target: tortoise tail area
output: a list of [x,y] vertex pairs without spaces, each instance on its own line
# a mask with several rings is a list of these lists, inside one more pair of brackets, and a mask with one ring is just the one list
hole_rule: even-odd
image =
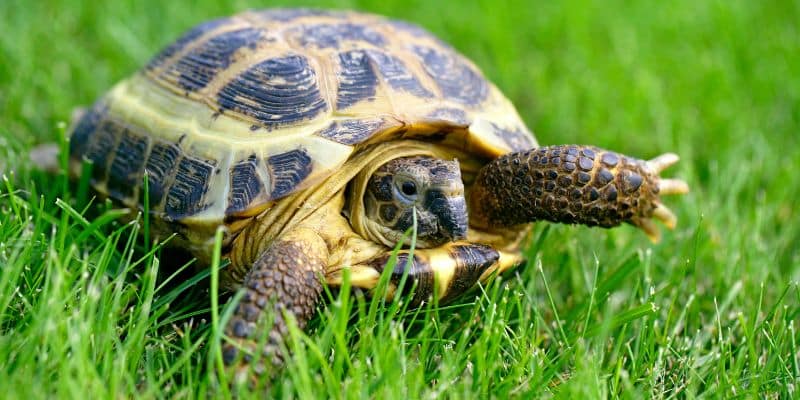
[[[29,159],[35,167],[45,172],[52,174],[58,174],[61,170],[60,154],[61,150],[58,143],[48,142],[36,146],[28,152]],[[84,107],[74,108],[71,114],[70,125],[66,132],[73,132],[77,123],[86,115],[88,109]],[[70,177],[77,177],[80,173],[80,163],[74,160],[70,159],[69,170]]]
[[38,169],[51,174],[57,174],[61,171],[61,167],[59,158],[60,150],[60,146],[56,143],[45,143],[37,146],[30,150],[28,154],[30,160]]

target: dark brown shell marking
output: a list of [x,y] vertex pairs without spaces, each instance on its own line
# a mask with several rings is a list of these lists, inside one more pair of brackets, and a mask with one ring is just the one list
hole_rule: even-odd
[[311,171],[312,167],[312,161],[307,152],[302,149],[296,149],[287,152],[275,155],[269,157],[267,162],[269,171],[273,182],[270,198],[277,199],[282,197],[292,192],[296,186],[306,178]]
[[455,53],[449,51],[443,52],[428,46],[412,46],[413,51],[421,58],[423,67],[429,76],[434,79],[441,92],[443,97],[454,100],[465,105],[475,106],[485,100],[489,91],[487,83],[484,78]]
[[206,87],[217,75],[231,64],[237,51],[244,47],[255,48],[262,37],[262,30],[254,28],[244,28],[239,30],[224,32],[210,38],[206,41],[199,44],[181,57],[162,74],[160,78],[174,83],[188,92],[196,91]]
[[228,24],[232,20],[229,18],[221,18],[202,23],[193,28],[167,47],[149,61],[145,68],[149,70],[153,70],[161,66],[164,62],[178,53],[205,34],[209,33],[220,27]]
[[366,54],[362,49],[337,53],[338,66],[337,73],[338,86],[336,108],[339,110],[345,109],[365,99],[374,99],[379,81],[370,61]]
[[328,127],[317,133],[320,136],[342,144],[351,145],[364,142],[375,133],[379,132],[381,127],[385,122],[381,119],[363,120],[335,122],[331,123]]
[[512,151],[523,151],[531,149],[532,145],[532,137],[519,126],[509,127],[502,127],[492,122],[490,125],[495,134],[511,147]]
[[228,200],[228,207],[226,210],[226,215],[232,215],[246,210],[251,203],[263,190],[263,186],[261,178],[257,175],[258,159],[254,153],[247,159],[236,164],[230,169],[230,182],[231,188]]
[[339,48],[344,41],[352,41],[368,43],[375,46],[383,46],[387,43],[385,39],[381,34],[367,26],[362,24],[346,23],[317,23],[319,24],[304,25],[290,29],[287,34],[290,41],[295,43],[300,47],[306,47],[311,46],[319,48]]
[[397,57],[379,50],[369,50],[367,53],[386,81],[393,89],[404,91],[420,97],[430,98],[434,96],[430,91],[423,87],[419,80],[408,69],[403,61]]
[[428,114],[427,118],[428,118],[434,121],[457,126],[465,126],[469,124],[469,118],[464,110],[453,108],[439,108]]
[[179,161],[177,171],[172,185],[167,196],[166,203],[164,209],[166,220],[176,221],[195,214],[210,206],[202,202],[209,188],[210,182],[214,169],[213,161],[207,160],[202,160],[190,157],[184,157]]
[[167,191],[173,175],[175,171],[175,167],[180,157],[181,151],[176,145],[169,143],[157,141],[154,144],[146,161],[145,170],[148,176],[149,197],[149,201],[151,209],[159,206]]
[[73,158],[78,159],[86,154],[92,140],[95,132],[106,116],[108,111],[106,104],[101,100],[96,102],[93,106],[84,113],[76,123],[69,139],[69,147],[70,153]]
[[113,158],[118,141],[124,128],[119,122],[112,118],[106,118],[97,126],[88,143],[86,150],[83,156],[93,164],[92,171],[92,178],[94,183],[104,182],[108,179],[109,165]]
[[135,134],[129,129],[124,129],[120,134],[120,138],[109,170],[108,185],[108,192],[111,197],[123,199],[135,197],[135,188],[141,185],[143,169],[149,145],[149,141],[148,137]]
[[220,90],[217,100],[223,110],[232,110],[254,118],[269,129],[285,124],[313,118],[328,108],[320,93],[316,75],[304,56],[292,55],[284,57],[269,59],[258,63],[239,75]]

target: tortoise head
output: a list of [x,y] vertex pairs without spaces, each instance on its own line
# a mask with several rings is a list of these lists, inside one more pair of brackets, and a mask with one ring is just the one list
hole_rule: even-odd
[[[366,217],[377,240],[391,246],[402,240],[404,233],[413,226],[416,217],[417,231],[416,246],[422,248],[434,247],[454,240],[465,239],[468,227],[466,202],[464,195],[464,187],[458,162],[423,156],[395,158],[377,169],[370,178],[364,193],[364,205]],[[406,244],[410,243],[410,238],[405,239]]]

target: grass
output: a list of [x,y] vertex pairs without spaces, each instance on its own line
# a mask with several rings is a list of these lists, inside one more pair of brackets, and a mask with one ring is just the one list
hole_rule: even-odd
[[[688,180],[692,193],[666,201],[679,214],[679,227],[654,246],[630,226],[608,231],[577,227],[537,225],[527,251],[530,264],[450,305],[408,310],[401,304],[371,303],[347,291],[333,295],[306,332],[293,335],[294,356],[272,385],[274,396],[312,398],[620,397],[624,398],[743,397],[796,397],[800,374],[797,328],[800,310],[800,228],[796,206],[800,191],[800,35],[798,2],[712,1],[637,2],[576,0],[541,4],[494,0],[447,5],[429,1],[303,2],[373,11],[420,23],[469,56],[513,100],[542,143],[590,143],[646,158],[668,151],[680,153],[683,161],[668,173]],[[112,205],[92,201],[84,187],[33,171],[25,155],[37,143],[58,140],[73,107],[87,104],[145,62],[155,51],[198,21],[272,3],[200,1],[182,4],[162,1],[6,1],[0,2],[0,210],[0,392],[8,398],[93,397],[191,398],[231,394],[216,383],[213,365],[225,306],[212,314],[207,268],[202,274],[157,247],[150,252],[140,233],[143,221],[124,223]]]

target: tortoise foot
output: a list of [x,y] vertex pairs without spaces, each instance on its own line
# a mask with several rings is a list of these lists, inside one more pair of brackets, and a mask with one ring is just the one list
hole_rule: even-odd
[[677,218],[661,201],[660,194],[682,194],[688,192],[688,185],[680,179],[662,179],[659,173],[679,160],[677,155],[668,152],[647,162],[595,147],[576,145],[544,147],[505,155],[486,165],[479,173],[469,199],[470,219],[474,226],[486,228],[508,227],[539,220],[610,228],[627,222],[642,229],[653,242],[660,240],[660,233],[653,220],[661,220],[670,230],[676,226]]

